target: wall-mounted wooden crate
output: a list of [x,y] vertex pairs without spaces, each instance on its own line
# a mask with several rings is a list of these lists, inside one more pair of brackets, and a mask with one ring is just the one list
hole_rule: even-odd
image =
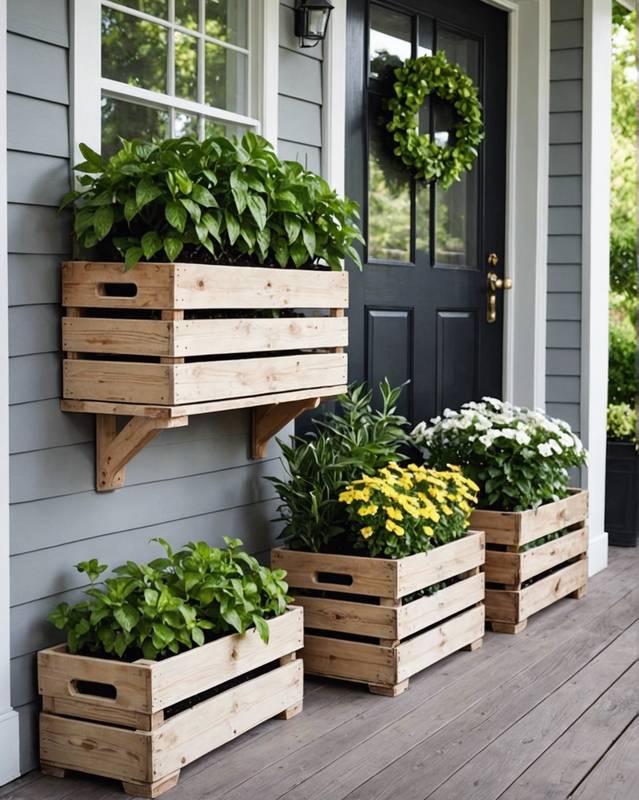
[[343,311],[348,307],[348,276],[346,272],[177,264],[140,263],[126,273],[121,263],[77,261],[63,264],[62,277],[63,317],[62,342],[63,350],[63,410],[147,418],[147,422],[133,425],[118,447],[111,447],[117,434],[111,421],[98,428],[98,439],[103,438],[104,457],[98,457],[98,489],[111,489],[123,485],[122,452],[130,459],[159,429],[187,423],[189,415],[240,408],[260,409],[254,413],[253,455],[263,457],[267,441],[300,412],[346,390],[348,323]]
[[[563,500],[545,504],[537,509],[520,512],[474,511],[471,518],[472,525],[486,531],[486,618],[496,632],[517,633],[524,629],[530,616],[561,598],[568,596],[579,598],[585,594],[587,584],[588,514],[588,493],[579,489]],[[529,545],[544,537],[561,531],[560,537],[534,546]]]
[[154,798],[178,783],[180,768],[278,714],[286,720],[301,710],[303,698],[303,664],[294,657],[303,640],[303,609],[293,608],[269,622],[271,638],[266,646],[252,629],[243,636],[234,634],[158,662],[142,660],[131,663],[68,654],[65,644],[38,653],[38,684],[44,707],[40,719],[40,757],[44,773],[63,777],[67,769],[121,780],[127,794]]
[[[304,607],[305,619],[304,660],[307,673],[367,683],[373,693],[396,696],[406,689],[411,676],[457,650],[480,646],[484,631],[484,576],[480,572],[485,552],[483,532],[470,532],[462,538],[424,553],[395,560],[379,558],[313,553],[279,548],[272,551],[272,566],[288,570],[287,580],[297,604]],[[449,584],[427,596],[409,598],[419,591],[444,582]]]

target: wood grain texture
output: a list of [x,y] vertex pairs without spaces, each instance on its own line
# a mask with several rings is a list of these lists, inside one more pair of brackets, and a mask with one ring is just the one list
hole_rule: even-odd
[[159,364],[116,361],[64,360],[64,398],[117,403],[180,405],[301,390],[312,388],[321,389],[344,384],[347,376],[346,355],[337,353],[315,353],[303,355],[200,362],[183,364]]
[[[636,588],[637,552],[611,548],[609,569],[591,579],[588,596],[580,603],[558,602],[532,618],[525,636],[517,638],[486,634],[483,648],[472,654],[453,655],[411,679],[409,691],[395,698],[376,697],[356,685],[308,679],[304,711],[292,724],[270,721],[192,764],[181,776],[179,800],[200,800],[203,796],[237,800],[258,797],[262,800],[336,800],[377,797],[415,797],[422,800],[446,778],[481,754],[481,750],[503,734],[506,750],[516,747],[510,729],[521,718],[521,734],[534,740],[532,759],[543,749],[548,757],[555,749],[566,754],[562,762],[569,766],[569,756],[560,739],[555,739],[555,726],[533,715],[540,703],[550,712],[556,706],[554,688],[573,681],[581,692],[592,683],[581,667],[606,650],[633,621],[639,618],[639,592]],[[0,798],[19,796],[25,800],[61,800],[74,794],[87,800],[117,800],[122,797],[120,786],[77,776],[53,782],[35,772],[0,790]],[[605,694],[618,678],[612,673],[598,680],[602,699],[594,701],[593,710],[601,703],[600,714],[607,715],[611,724],[600,727],[600,740],[589,744],[607,751],[617,735],[615,715],[621,727],[625,720],[612,695],[608,704]],[[560,764],[538,756],[547,767],[539,794],[527,793],[511,799],[496,785],[495,790],[507,800],[545,800],[545,788],[560,777]],[[634,701],[624,685],[620,693],[628,699],[624,714],[631,714]],[[588,756],[586,736],[577,747],[576,758]],[[483,774],[478,768],[468,786],[478,779],[480,792]],[[508,772],[509,754],[496,758]],[[607,795],[600,792],[582,800],[599,800]],[[516,769],[507,776],[510,783],[516,780]],[[413,761],[401,760],[413,749]],[[589,712],[573,723],[578,726]]]
[[588,493],[584,490],[574,490],[567,498],[540,506],[536,509],[517,512],[506,512],[481,510],[472,511],[470,524],[473,528],[486,531],[486,544],[512,545],[521,546],[549,534],[583,521],[587,518],[588,508]]
[[[63,264],[63,305],[103,308],[197,309],[327,308],[344,308],[348,306],[348,273],[312,270],[289,270],[255,267],[239,267],[186,264],[168,264],[140,263],[126,273],[122,263],[75,261]],[[131,284],[137,288],[134,296],[113,296],[113,286]]]
[[343,317],[311,317],[268,319],[210,319],[173,321],[111,318],[91,318],[71,319],[68,315],[63,321],[62,350],[86,353],[104,353],[167,357],[191,357],[209,355],[345,347],[348,342],[348,320]]
[[116,708],[152,714],[194,695],[222,684],[301,648],[303,616],[302,609],[292,607],[284,614],[269,621],[270,636],[268,645],[264,644],[253,627],[242,636],[238,634],[228,635],[204,645],[157,662],[136,662],[130,663],[70,654],[64,645],[41,651],[38,655],[38,681],[40,694],[51,698],[79,699],[80,695],[74,687],[81,681],[104,683],[115,687],[117,697],[113,699],[90,695],[88,699],[94,707]]

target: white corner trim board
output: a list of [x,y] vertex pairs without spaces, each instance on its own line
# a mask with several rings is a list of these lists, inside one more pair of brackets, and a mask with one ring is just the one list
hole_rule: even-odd
[[7,215],[7,154],[7,34],[6,3],[0,1],[0,177],[0,270],[0,786],[19,776],[19,715],[11,708],[10,661],[10,594],[9,590],[10,572],[9,545],[9,419],[8,364],[8,254]]
[[508,109],[506,242],[504,267],[506,275],[513,279],[513,290],[505,295],[503,390],[504,398],[521,405],[544,408],[545,404],[546,314],[548,198],[550,34],[550,0],[523,2],[516,0],[486,0],[490,3],[509,12],[509,86]]
[[345,76],[347,0],[334,0],[334,9],[331,14],[327,38],[324,43],[323,81],[324,93],[322,112],[322,175],[339,195],[344,194],[345,178],[345,106],[346,80]]
[[581,363],[581,434],[589,454],[588,468],[583,471],[590,496],[590,574],[607,567],[607,535],[604,529],[606,454],[606,422],[608,354],[609,229],[611,90],[611,5],[609,0],[587,0],[584,4],[583,155],[582,321]]

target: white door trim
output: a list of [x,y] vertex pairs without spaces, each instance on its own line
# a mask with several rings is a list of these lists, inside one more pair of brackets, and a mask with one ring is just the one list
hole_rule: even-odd
[[584,0],[583,94],[583,126],[582,275],[581,386],[580,390],[581,434],[589,453],[588,469],[583,471],[584,481],[590,493],[589,523],[590,527],[589,572],[594,574],[607,566],[608,536],[604,528],[606,454],[606,422],[608,354],[609,234],[611,95],[611,0]]
[[8,241],[7,218],[7,3],[0,0],[0,754],[0,786],[19,776],[19,716],[11,707],[10,652],[10,598],[9,483],[9,391],[8,368]]
[[545,404],[546,354],[546,313],[549,156],[550,6],[550,0],[535,0],[531,2],[512,0],[486,0],[492,4],[509,11],[509,84],[507,134],[507,178],[505,274],[513,279],[513,289],[505,294],[504,313],[503,397],[520,405],[543,408]]

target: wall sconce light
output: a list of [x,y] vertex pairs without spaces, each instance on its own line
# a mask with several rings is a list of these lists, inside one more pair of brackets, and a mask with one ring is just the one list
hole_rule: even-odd
[[299,0],[295,12],[295,35],[300,39],[300,47],[306,48],[314,47],[325,38],[328,22],[333,6],[328,0]]

